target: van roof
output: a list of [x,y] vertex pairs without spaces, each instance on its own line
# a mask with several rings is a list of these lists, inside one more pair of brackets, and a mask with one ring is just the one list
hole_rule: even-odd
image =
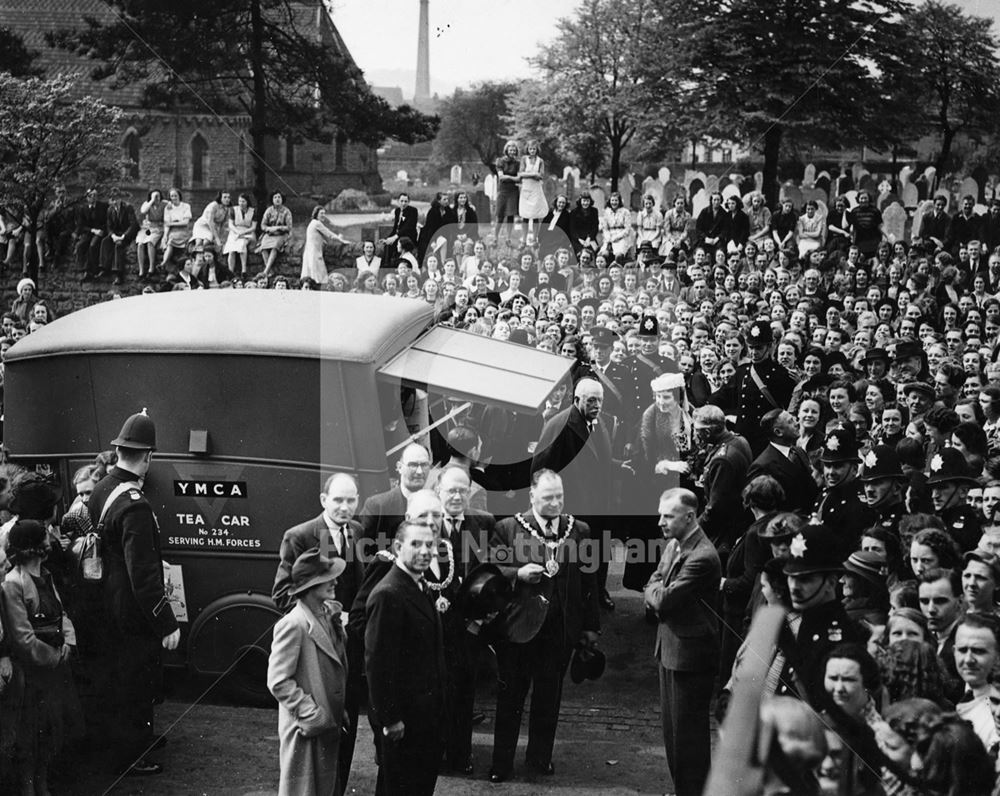
[[150,294],[109,301],[71,313],[21,339],[6,353],[6,362],[58,355],[105,353],[166,353],[251,354],[380,363],[393,356],[428,326],[433,317],[433,308],[424,302],[386,296],[335,293],[322,291],[225,290],[219,289]]

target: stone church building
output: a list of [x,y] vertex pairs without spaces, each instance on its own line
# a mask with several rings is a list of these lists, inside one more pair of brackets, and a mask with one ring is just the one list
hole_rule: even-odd
[[[155,187],[165,191],[178,186],[197,207],[221,189],[239,192],[253,186],[250,150],[249,116],[216,114],[195,98],[175,112],[142,108],[143,84],[112,90],[110,81],[96,82],[89,77],[95,63],[82,56],[47,45],[45,34],[82,25],[84,17],[107,18],[113,13],[101,0],[0,0],[0,24],[20,35],[29,49],[40,53],[36,64],[48,75],[67,72],[77,79],[79,94],[97,96],[125,110],[126,119],[120,138],[122,156],[132,162],[123,177],[123,186],[137,198]],[[273,171],[268,177],[269,190],[283,190],[293,204],[311,204],[313,200],[328,200],[347,187],[374,193],[382,190],[375,148],[343,141],[326,144],[275,139],[268,142],[264,158]],[[322,0],[291,0],[299,20],[327,45],[351,56]]]

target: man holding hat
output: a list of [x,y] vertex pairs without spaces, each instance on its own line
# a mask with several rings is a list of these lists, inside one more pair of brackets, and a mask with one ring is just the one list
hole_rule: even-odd
[[152,507],[141,491],[156,444],[155,426],[144,410],[127,418],[119,434],[111,443],[118,456],[117,465],[95,486],[88,505],[92,525],[100,530],[105,576],[105,601],[108,611],[108,643],[106,667],[106,710],[112,735],[107,742],[116,764],[126,775],[159,774],[163,767],[142,757],[153,741],[153,707],[160,694],[162,682],[162,651],[177,649],[181,633],[164,590],[163,569],[158,525]]
[[332,794],[343,792],[338,763],[341,737],[348,721],[344,697],[348,668],[344,629],[340,620],[342,605],[335,601],[335,582],[347,565],[343,558],[326,558],[317,547],[303,553],[296,558],[290,570],[286,595],[294,604],[292,609],[275,624],[266,682],[279,707],[278,723],[280,772],[279,794],[299,793]]
[[842,426],[833,430],[827,435],[820,457],[823,472],[824,486],[812,512],[814,520],[836,530],[841,537],[845,556],[857,547],[863,530],[874,524],[875,519],[874,512],[862,497],[862,486],[857,480],[858,466],[860,462],[857,452],[857,443],[853,427]]
[[755,321],[751,326],[747,336],[747,343],[750,354],[750,363],[739,366],[734,377],[738,399],[738,407],[735,431],[748,441],[755,456],[759,455],[769,443],[768,433],[761,426],[762,416],[774,409],[787,409],[795,386],[794,378],[771,358],[773,335],[770,323],[766,321]]
[[837,586],[842,570],[841,543],[834,532],[824,525],[808,525],[792,538],[790,545],[791,555],[784,568],[793,607],[778,641],[778,652],[767,681],[773,681],[772,673],[780,666],[776,694],[805,698],[815,709],[823,709],[828,698],[824,686],[824,658],[829,651],[842,642],[866,642],[869,634],[849,618],[838,596]]
[[935,511],[944,523],[946,530],[963,552],[973,550],[977,545],[982,534],[981,524],[977,511],[966,502],[970,487],[978,485],[978,481],[971,476],[968,465],[963,455],[956,448],[944,448],[933,455],[930,461],[930,474],[927,484],[931,491],[931,498]]
[[864,469],[858,480],[864,484],[865,498],[870,509],[874,511],[876,516],[873,524],[883,527],[898,535],[900,519],[907,513],[904,498],[906,478],[894,447],[880,444],[867,453],[863,459]]

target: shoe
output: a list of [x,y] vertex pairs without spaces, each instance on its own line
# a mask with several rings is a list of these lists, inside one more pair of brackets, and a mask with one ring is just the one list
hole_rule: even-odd
[[138,761],[130,767],[124,773],[125,776],[144,776],[157,775],[162,773],[163,769],[161,765],[143,758]]
[[609,611],[615,610],[615,604],[607,590],[601,590],[600,603],[603,608]]
[[534,773],[545,776],[554,776],[554,766],[551,761],[545,764],[535,763],[528,763],[527,767]]
[[509,773],[501,772],[499,770],[491,769],[489,775],[489,781],[492,783],[497,784],[505,782],[510,777]]

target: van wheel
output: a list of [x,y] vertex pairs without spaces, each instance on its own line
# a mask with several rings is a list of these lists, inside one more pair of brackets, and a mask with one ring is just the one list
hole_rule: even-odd
[[226,695],[240,704],[257,707],[273,707],[276,703],[266,686],[269,651],[258,646],[248,646],[237,651],[238,661],[231,671],[223,680],[221,685]]

